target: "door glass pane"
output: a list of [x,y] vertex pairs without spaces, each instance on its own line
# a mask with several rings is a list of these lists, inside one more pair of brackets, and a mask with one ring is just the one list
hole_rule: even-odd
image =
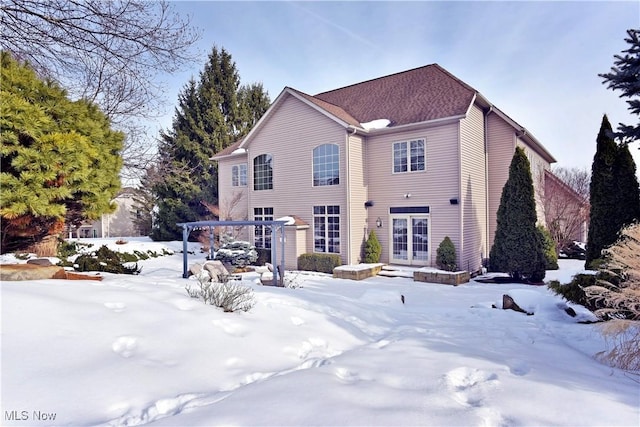
[[412,248],[413,260],[422,261],[428,261],[428,218],[412,218],[412,242],[413,246]]
[[401,218],[393,218],[393,234],[392,238],[393,256],[394,259],[403,260],[408,260],[407,234],[408,233],[407,226],[407,219]]

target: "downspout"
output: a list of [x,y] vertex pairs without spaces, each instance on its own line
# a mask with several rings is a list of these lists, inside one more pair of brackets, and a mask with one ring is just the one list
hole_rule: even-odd
[[[489,181],[488,137],[488,116],[493,112],[493,105],[490,106],[484,117],[484,146],[485,154],[484,158],[485,166],[485,224],[486,232],[484,254],[484,258],[488,258],[490,249],[489,247],[490,235],[490,231],[489,188],[490,190]],[[483,260],[481,258],[481,266]]]

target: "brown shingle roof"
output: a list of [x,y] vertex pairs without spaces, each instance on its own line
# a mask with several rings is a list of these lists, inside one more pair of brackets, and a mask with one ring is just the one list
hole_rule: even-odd
[[295,89],[288,87],[288,89],[292,91],[306,99],[322,109],[328,112],[337,118],[345,122],[350,125],[356,126],[360,126],[360,122],[342,108],[329,102],[323,100],[317,97],[312,96]]
[[326,102],[341,109],[361,123],[365,123],[378,119],[389,119],[392,126],[421,122],[448,117],[465,115],[477,91],[436,64],[422,67],[371,80],[315,95],[313,98]]

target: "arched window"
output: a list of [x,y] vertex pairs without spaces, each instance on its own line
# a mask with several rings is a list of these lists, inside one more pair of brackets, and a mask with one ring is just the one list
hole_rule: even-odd
[[271,154],[263,154],[254,158],[253,165],[253,173],[254,191],[273,189],[273,162]]
[[323,144],[313,149],[313,186],[339,185],[339,146],[336,144]]

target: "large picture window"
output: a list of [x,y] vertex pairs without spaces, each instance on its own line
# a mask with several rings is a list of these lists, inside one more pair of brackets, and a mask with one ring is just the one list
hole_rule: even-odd
[[314,251],[328,253],[340,253],[340,206],[314,206]]
[[393,144],[393,172],[396,173],[423,171],[425,170],[425,139],[418,139],[407,141],[397,142]]
[[253,173],[254,191],[273,189],[273,160],[271,154],[263,154],[254,158],[253,165]]
[[[262,248],[267,249],[271,248],[271,229],[269,226],[257,225],[254,229],[254,245],[258,248]],[[259,208],[254,208],[254,221],[273,221],[273,207],[261,207]]]
[[335,144],[324,144],[313,149],[313,186],[318,186],[339,185],[339,146]]
[[247,186],[247,164],[241,164],[232,166],[232,186],[236,187],[241,186]]

